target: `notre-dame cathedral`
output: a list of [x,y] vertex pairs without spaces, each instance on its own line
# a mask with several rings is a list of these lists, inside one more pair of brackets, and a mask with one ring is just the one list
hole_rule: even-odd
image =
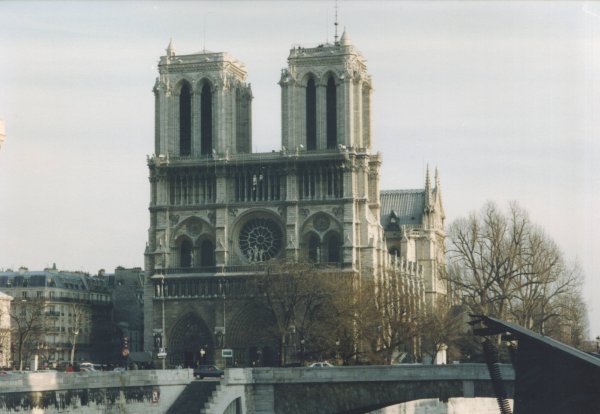
[[392,267],[402,274],[400,290],[419,306],[431,306],[446,290],[440,278],[444,265],[444,216],[437,170],[432,180],[427,172],[423,190],[380,190],[379,179],[382,155],[371,152],[371,79],[364,59],[345,32],[338,41],[311,48],[294,47],[290,52],[287,67],[281,71],[281,148],[267,153],[252,153],[252,93],[243,64],[226,53],[177,54],[171,42],[159,62],[159,75],[154,86],[155,112],[154,155],[148,159],[151,189],[150,222],[145,259],[145,349],[152,352],[166,347],[168,365],[193,365],[200,360],[220,358],[223,348],[231,349],[241,365],[255,359],[256,353],[267,352],[268,344],[258,343],[251,333],[260,328],[260,323],[236,304],[235,299],[245,294],[245,279],[253,272],[260,271],[260,264],[273,259],[304,260],[339,268],[342,273],[361,278],[382,278]]

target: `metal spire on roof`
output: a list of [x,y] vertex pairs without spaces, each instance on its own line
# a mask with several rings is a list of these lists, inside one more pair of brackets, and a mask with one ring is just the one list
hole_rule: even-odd
[[335,28],[334,40],[334,44],[337,44],[338,42],[338,4],[337,0],[336,0],[335,5],[335,20],[334,24]]

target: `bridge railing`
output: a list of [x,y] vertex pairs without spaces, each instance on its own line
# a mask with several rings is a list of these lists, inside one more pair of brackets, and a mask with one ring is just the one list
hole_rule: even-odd
[[[419,364],[407,365],[340,366],[327,368],[307,368],[303,367],[287,368],[235,368],[227,369],[225,377],[228,384],[275,383],[292,383],[325,382],[337,381],[345,382],[411,381],[461,380],[466,381],[489,381],[490,377],[486,364],[481,364],[471,363],[467,364],[435,365],[423,365]],[[508,381],[514,381],[514,371],[511,364],[501,364],[500,369],[503,380]]]

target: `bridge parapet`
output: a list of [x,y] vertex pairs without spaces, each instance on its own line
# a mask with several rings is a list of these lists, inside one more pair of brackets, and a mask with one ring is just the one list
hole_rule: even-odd
[[26,413],[43,411],[44,413],[67,412],[77,409],[79,413],[96,412],[97,407],[101,407],[108,412],[122,412],[119,407],[129,406],[130,412],[164,413],[193,379],[193,370],[146,370],[119,372],[97,372],[73,373],[51,372],[13,373],[0,377],[0,412],[20,411]]
[[[463,364],[441,365],[401,364],[403,365],[375,366],[344,366],[325,368],[240,368],[228,369],[226,375],[226,383],[239,385],[244,384],[272,384],[295,383],[342,382],[363,382],[434,381],[453,380],[476,381],[490,381],[489,373],[485,364]],[[500,368],[503,379],[509,381],[514,381],[514,371],[511,365],[503,364]]]
[[[365,412],[391,405],[408,401],[427,398],[438,398],[442,400],[459,397],[495,397],[487,366],[482,364],[424,365],[410,365],[380,366],[357,366],[322,368],[272,368],[230,369],[226,371],[225,384],[229,386],[239,386],[243,385],[252,390],[252,397],[246,400],[246,412],[263,413],[284,413],[288,414],[312,412],[328,413],[349,412]],[[501,365],[500,370],[510,396],[512,396],[514,373],[511,365]]]

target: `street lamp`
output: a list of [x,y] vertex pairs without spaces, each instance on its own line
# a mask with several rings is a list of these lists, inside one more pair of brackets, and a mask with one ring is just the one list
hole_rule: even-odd
[[[162,316],[161,341],[162,349],[159,349],[159,357],[162,353],[162,369],[165,370],[166,368],[166,348],[167,340],[165,330],[165,302],[164,281],[165,277],[163,272],[161,270],[161,300]],[[164,261],[163,264],[164,267]]]
[[596,339],[596,347],[597,353],[600,353],[600,336],[597,336]]
[[304,357],[305,347],[305,340],[303,337],[300,341],[301,347],[301,364],[303,367],[304,363]]
[[338,338],[335,343],[336,347],[336,363],[339,364],[339,350],[340,342],[339,338]]

